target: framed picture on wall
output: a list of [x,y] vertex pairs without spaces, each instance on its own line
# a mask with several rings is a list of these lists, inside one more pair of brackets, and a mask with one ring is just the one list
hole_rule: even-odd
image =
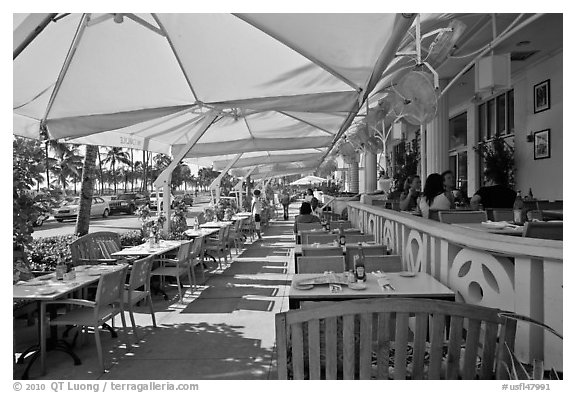
[[550,129],[544,129],[546,130],[539,131],[534,133],[534,159],[541,159],[550,158]]
[[534,86],[534,113],[538,113],[550,109],[550,80],[546,80]]

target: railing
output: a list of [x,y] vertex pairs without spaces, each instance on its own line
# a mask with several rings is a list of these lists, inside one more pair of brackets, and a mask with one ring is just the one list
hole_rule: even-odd
[[[354,226],[374,235],[377,241],[388,246],[393,252],[402,256],[402,262],[405,269],[427,272],[456,292],[456,301],[513,311],[543,322],[561,333],[563,320],[563,241],[534,239],[486,233],[442,223],[400,212],[355,202],[348,202],[349,219]],[[543,359],[547,367],[562,371],[562,342],[550,333],[519,322],[516,346],[516,353],[520,360]]]

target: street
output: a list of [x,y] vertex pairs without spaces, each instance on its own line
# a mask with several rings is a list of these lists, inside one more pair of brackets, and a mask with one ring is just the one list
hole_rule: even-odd
[[[128,215],[124,213],[117,213],[106,218],[98,217],[92,217],[90,221],[90,232],[105,231],[112,231],[120,233],[133,230],[137,230],[141,228],[141,223],[136,215]],[[58,222],[52,217],[48,218],[41,227],[36,227],[32,236],[36,238],[64,235],[70,235],[74,233],[75,224],[75,220],[67,220],[63,222]],[[194,203],[193,207],[188,207],[188,211],[194,213],[201,213],[208,204],[207,198],[200,197],[199,204]],[[191,225],[193,224],[192,218],[188,218],[188,224]]]

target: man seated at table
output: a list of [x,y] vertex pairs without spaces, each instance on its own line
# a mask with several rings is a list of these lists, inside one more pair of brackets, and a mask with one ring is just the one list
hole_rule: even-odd
[[503,172],[493,169],[489,169],[484,172],[485,186],[480,188],[473,196],[470,201],[471,208],[475,210],[480,210],[480,203],[484,209],[489,208],[512,208],[516,197],[516,193],[506,185],[505,176]]
[[307,202],[303,202],[300,208],[300,214],[295,217],[294,228],[295,235],[298,231],[298,223],[306,223],[321,222],[319,217],[311,214],[312,210],[311,204]]

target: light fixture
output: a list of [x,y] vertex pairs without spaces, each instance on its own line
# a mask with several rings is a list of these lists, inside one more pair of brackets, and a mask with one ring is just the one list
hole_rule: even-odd
[[516,46],[520,47],[527,46],[531,44],[531,41],[525,40],[523,41],[521,41],[516,44]]
[[123,23],[124,19],[124,18],[122,13],[115,13],[114,16],[114,22],[119,23],[117,24]]

